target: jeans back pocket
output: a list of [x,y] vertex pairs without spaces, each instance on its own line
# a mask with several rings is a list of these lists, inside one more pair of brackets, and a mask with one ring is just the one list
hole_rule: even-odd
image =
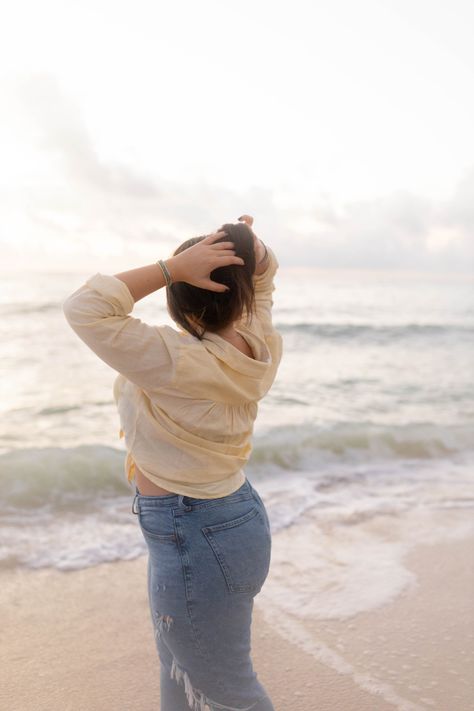
[[254,505],[247,513],[237,518],[220,523],[206,526],[201,528],[202,532],[213,551],[225,579],[228,589],[232,593],[246,592],[254,593],[259,592],[269,572],[271,553],[271,535],[259,509]]

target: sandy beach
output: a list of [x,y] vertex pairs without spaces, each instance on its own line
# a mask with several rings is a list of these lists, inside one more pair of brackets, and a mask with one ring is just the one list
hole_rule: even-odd
[[[267,621],[257,596],[252,627],[254,668],[271,694],[277,711],[374,711],[435,709],[439,711],[470,711],[474,702],[474,684],[472,676],[474,652],[474,538],[416,547],[406,556],[405,565],[416,575],[417,585],[388,605],[354,616],[351,621],[317,620],[301,629],[301,621],[286,619],[279,630]],[[1,577],[2,621],[0,708],[17,711],[159,711],[159,662],[156,655],[146,597],[146,556],[130,561],[104,564],[68,573],[50,569],[5,571]]]

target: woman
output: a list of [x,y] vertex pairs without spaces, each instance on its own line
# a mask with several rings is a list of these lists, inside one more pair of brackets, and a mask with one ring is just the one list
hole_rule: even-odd
[[[270,525],[264,503],[242,470],[251,453],[251,437],[260,399],[270,390],[282,356],[282,338],[272,325],[273,279],[278,267],[277,258],[252,231],[253,217],[244,214],[237,224],[224,224],[218,232],[186,241],[166,260],[113,275],[96,274],[64,301],[63,310],[73,331],[104,361],[120,373],[114,382],[114,395],[128,452],[125,464],[128,481],[135,477],[135,496],[132,507],[148,547],[148,595],[160,666],[161,711],[272,711],[274,707],[254,671],[250,654],[251,622],[254,597],[260,591],[269,571],[271,551]],[[135,302],[165,286],[169,314],[181,328],[149,325],[129,315]]]

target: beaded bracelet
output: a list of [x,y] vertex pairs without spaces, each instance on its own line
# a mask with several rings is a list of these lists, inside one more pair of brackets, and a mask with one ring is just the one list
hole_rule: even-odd
[[164,260],[161,259],[156,262],[161,268],[166,282],[167,287],[171,286],[172,282],[172,279],[169,271],[164,261]]

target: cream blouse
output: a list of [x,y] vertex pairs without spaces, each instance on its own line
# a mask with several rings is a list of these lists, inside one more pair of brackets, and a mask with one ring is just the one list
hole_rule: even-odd
[[246,355],[219,335],[207,331],[202,341],[185,331],[166,325],[152,325],[130,315],[135,302],[126,284],[115,276],[96,273],[63,302],[63,311],[69,324],[79,337],[100,358],[119,373],[112,386],[120,420],[120,437],[124,436],[126,445],[125,472],[130,483],[134,475],[135,463],[147,478],[156,485],[176,493],[198,498],[215,498],[227,495],[238,489],[245,481],[244,467],[252,450],[251,438],[259,402],[272,387],[282,355],[282,338],[272,325],[274,277],[279,265],[273,250],[267,246],[269,261],[266,271],[254,277],[256,307],[250,325],[245,325],[245,313],[235,327],[250,345],[255,359]]

